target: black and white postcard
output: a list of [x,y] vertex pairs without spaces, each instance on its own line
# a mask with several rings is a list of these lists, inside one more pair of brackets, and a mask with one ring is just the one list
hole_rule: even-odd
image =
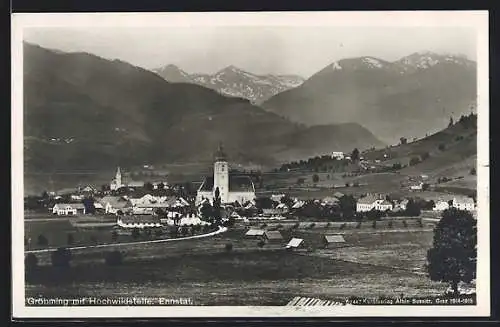
[[489,316],[490,304],[489,241],[489,166],[488,13],[484,11],[365,12],[70,13],[12,14],[12,236],[13,317],[244,317]]

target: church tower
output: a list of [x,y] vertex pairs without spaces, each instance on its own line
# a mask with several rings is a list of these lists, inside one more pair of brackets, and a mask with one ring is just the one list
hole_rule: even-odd
[[223,150],[222,145],[219,145],[218,150],[215,155],[214,170],[214,182],[213,191],[215,197],[215,190],[219,187],[220,197],[222,203],[227,203],[229,199],[229,171],[227,159],[226,155]]
[[115,181],[117,189],[121,188],[122,186],[122,179],[120,167],[117,167],[117,171],[115,177]]

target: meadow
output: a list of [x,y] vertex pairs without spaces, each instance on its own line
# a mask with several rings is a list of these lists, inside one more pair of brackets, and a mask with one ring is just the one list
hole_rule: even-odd
[[[427,226],[419,230],[410,226],[407,230],[382,228],[376,231],[365,228],[342,231],[347,246],[336,249],[324,249],[321,245],[321,239],[324,233],[338,233],[338,227],[301,228],[296,230],[283,228],[284,241],[278,244],[266,244],[262,249],[258,245],[258,240],[245,238],[246,227],[238,227],[210,238],[167,243],[141,244],[123,247],[124,261],[121,266],[109,266],[104,264],[104,251],[100,249],[73,250],[71,267],[66,272],[51,267],[48,253],[38,255],[41,266],[26,286],[27,296],[154,296],[191,298],[196,305],[283,305],[295,296],[309,296],[338,299],[354,296],[368,297],[391,296],[425,296],[442,294],[448,285],[430,281],[424,274],[414,269],[423,267],[425,252],[432,242],[432,233]],[[306,243],[313,251],[287,251],[283,247],[291,236],[304,238]],[[224,249],[227,243],[234,244],[231,252]]]

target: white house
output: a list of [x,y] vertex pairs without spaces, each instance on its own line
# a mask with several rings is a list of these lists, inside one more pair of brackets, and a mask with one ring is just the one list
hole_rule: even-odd
[[58,215],[76,215],[80,213],[84,214],[86,213],[85,208],[85,206],[81,203],[59,203],[54,205],[52,209],[52,213]]
[[443,200],[436,202],[433,208],[433,211],[443,211],[449,209],[449,203],[446,201],[441,201]]
[[366,212],[371,210],[374,209],[376,204],[379,199],[376,197],[372,195],[368,195],[359,199],[357,202],[356,207],[356,211],[359,212]]
[[412,185],[410,186],[410,190],[413,191],[421,191],[423,188],[423,183],[417,183],[419,184]]
[[453,199],[452,206],[453,207],[460,210],[466,210],[471,211],[475,209],[475,204],[473,199],[468,197],[456,198],[456,197]]
[[344,153],[342,152],[332,152],[331,157],[337,159],[337,160],[341,160],[344,159]]
[[271,196],[271,200],[273,200],[275,202],[279,202],[281,201],[284,196],[285,198],[285,194],[272,194]]
[[393,204],[390,202],[386,200],[382,200],[380,199],[376,201],[374,207],[375,210],[383,211],[392,210],[393,208]]
[[226,155],[223,151],[220,145],[215,157],[213,176],[205,178],[203,182],[197,191],[196,204],[200,204],[205,198],[212,202],[217,188],[219,192],[222,204],[237,202],[241,204],[255,199],[255,188],[251,178],[248,176],[239,176],[230,174]]

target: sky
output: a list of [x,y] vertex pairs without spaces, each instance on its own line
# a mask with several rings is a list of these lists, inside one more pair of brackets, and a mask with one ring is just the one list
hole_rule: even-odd
[[335,61],[345,58],[364,56],[371,56],[390,61],[394,61],[415,52],[428,51],[440,53],[464,55],[471,60],[476,60],[476,31],[469,27],[422,27],[408,26],[404,27],[382,26],[378,27],[304,26],[211,26],[115,27],[26,27],[23,32],[24,40],[45,47],[70,52],[84,51],[109,59],[119,59],[147,69],[157,68],[169,64],[174,64],[189,73],[213,73],[230,65],[258,74],[297,74],[306,78]]

